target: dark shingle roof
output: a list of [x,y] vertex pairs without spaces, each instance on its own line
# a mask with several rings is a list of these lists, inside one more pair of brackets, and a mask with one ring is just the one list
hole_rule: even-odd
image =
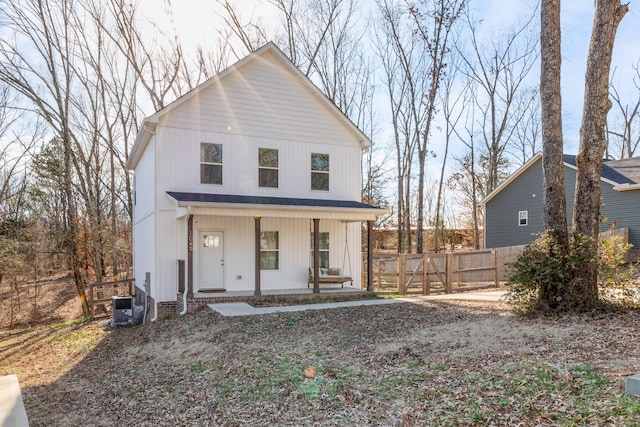
[[635,157],[621,160],[613,160],[605,161],[607,166],[615,170],[624,176],[629,180],[629,184],[634,184],[640,182],[640,157]]
[[[622,160],[607,160],[603,161],[602,172],[602,178],[612,181],[618,184],[636,184],[640,179],[640,157]],[[563,157],[564,162],[575,167],[576,165],[576,156],[564,154]]]
[[354,201],[314,199],[292,198],[257,196],[250,196],[219,194],[200,193],[178,192],[167,191],[167,194],[179,202],[206,203],[241,204],[264,205],[294,206],[315,207],[341,208],[354,209],[380,209],[374,206]]

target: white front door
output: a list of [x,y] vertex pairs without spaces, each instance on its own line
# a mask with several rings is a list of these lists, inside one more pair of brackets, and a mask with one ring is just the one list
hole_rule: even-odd
[[224,289],[224,233],[219,231],[204,231],[199,233],[198,286],[199,289]]

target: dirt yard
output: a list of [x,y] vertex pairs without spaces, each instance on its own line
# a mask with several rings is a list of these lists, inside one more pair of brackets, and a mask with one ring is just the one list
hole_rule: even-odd
[[81,316],[82,312],[76,298],[76,290],[70,278],[65,276],[62,276],[36,284],[22,285],[16,288],[6,284],[0,286],[0,329],[39,324],[73,320]]
[[640,425],[640,399],[624,395],[625,377],[640,372],[640,311],[534,320],[515,318],[501,302],[433,301],[233,318],[226,318],[208,311],[137,327],[111,329],[102,322],[64,322],[0,330],[0,375],[18,374],[31,426],[110,426],[123,424],[141,426],[457,426],[461,425],[518,426]]

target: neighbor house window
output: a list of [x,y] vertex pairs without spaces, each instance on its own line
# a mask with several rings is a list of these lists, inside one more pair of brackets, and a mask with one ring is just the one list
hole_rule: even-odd
[[222,144],[206,143],[200,143],[200,182],[204,184],[222,184],[222,161],[223,159]]
[[[319,232],[319,268],[328,269],[329,267],[329,232]],[[314,234],[312,231],[310,243],[311,244],[310,259],[310,265],[313,266],[313,258],[314,238]]]
[[528,224],[528,211],[519,211],[519,226],[527,226]]
[[278,149],[259,148],[259,187],[278,188]]
[[277,231],[266,231],[260,233],[260,264],[262,270],[279,270],[279,235]]
[[311,190],[318,190],[329,191],[329,154],[311,153]]

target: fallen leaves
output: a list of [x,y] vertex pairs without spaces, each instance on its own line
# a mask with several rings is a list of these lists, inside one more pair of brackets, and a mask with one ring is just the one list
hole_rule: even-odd
[[581,423],[593,425],[634,423],[640,416],[640,400],[623,394],[624,374],[640,371],[638,317],[633,311],[609,316],[585,316],[532,319],[515,318],[503,304],[491,302],[441,301],[303,312],[228,319],[207,311],[137,327],[103,330],[96,323],[27,329],[0,334],[0,374],[18,372],[31,426],[84,426],[89,418],[95,426],[110,426],[125,421],[140,426],[173,425],[179,426],[292,425],[482,425],[525,426]]
[[317,370],[315,368],[311,367],[307,367],[306,369],[305,367],[304,374],[305,378],[311,379],[316,378],[317,374]]

